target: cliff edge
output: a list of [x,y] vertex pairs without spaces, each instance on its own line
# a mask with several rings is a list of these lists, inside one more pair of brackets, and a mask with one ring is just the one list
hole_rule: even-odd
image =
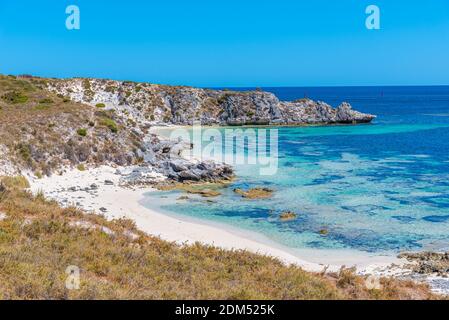
[[141,125],[145,124],[156,125],[161,124],[190,125],[197,121],[205,125],[284,125],[369,123],[374,119],[374,115],[366,114],[356,111],[347,103],[343,103],[335,109],[323,102],[309,99],[301,99],[291,102],[281,101],[272,93],[261,91],[238,91],[203,89],[190,87],[172,86],[124,81],[73,78],[65,80],[50,80],[47,88],[54,93],[69,97],[71,100],[106,109],[112,109],[121,114],[131,121]]

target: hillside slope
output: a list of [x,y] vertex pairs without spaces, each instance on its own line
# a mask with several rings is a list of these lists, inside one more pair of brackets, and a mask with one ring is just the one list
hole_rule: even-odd
[[[27,186],[27,181],[19,177],[0,178],[0,299],[431,299],[436,297],[431,294],[428,287],[411,282],[384,278],[380,279],[381,289],[368,289],[364,277],[356,276],[350,269],[344,269],[336,274],[313,274],[293,266],[287,266],[272,258],[243,251],[229,251],[198,244],[191,246],[179,246],[145,234],[137,230],[133,222],[128,220],[107,221],[98,215],[88,214],[75,208],[61,208],[54,202],[49,202],[41,195],[34,196],[22,189]],[[80,271],[80,285],[78,290],[68,290],[65,285],[68,275],[66,271],[69,266],[77,266]]]

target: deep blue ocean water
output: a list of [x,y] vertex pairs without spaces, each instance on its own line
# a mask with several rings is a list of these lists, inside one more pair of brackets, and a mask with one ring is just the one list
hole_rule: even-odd
[[[306,88],[263,88],[274,93],[282,100],[292,100],[305,97],[324,101],[335,107],[344,101],[351,103],[354,109],[377,115],[377,119],[371,125],[345,126],[291,127],[279,129],[279,167],[276,175],[270,176],[260,176],[258,167],[253,165],[236,165],[238,180],[211,203],[197,197],[189,201],[178,201],[179,192],[157,193],[148,196],[147,205],[152,205],[156,197],[161,204],[160,209],[182,215],[223,223],[261,233],[272,240],[293,248],[354,249],[370,252],[397,252],[405,250],[440,249],[449,249],[449,86],[436,87],[360,87]],[[255,186],[267,186],[275,191],[273,199],[250,201],[241,198],[233,192],[233,188],[246,188]],[[280,222],[278,214],[286,209],[298,213],[298,219],[288,222]],[[325,236],[319,230],[328,230]]]

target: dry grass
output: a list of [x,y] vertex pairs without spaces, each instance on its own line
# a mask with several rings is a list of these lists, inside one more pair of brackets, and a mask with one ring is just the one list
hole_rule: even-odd
[[[0,221],[0,298],[7,299],[414,299],[424,299],[433,298],[426,286],[389,279],[382,279],[383,290],[367,290],[363,278],[357,276],[350,270],[343,270],[339,274],[331,275],[312,274],[295,267],[287,267],[274,259],[242,251],[228,251],[198,244],[182,247],[144,234],[136,230],[132,221],[122,220],[109,222],[97,215],[86,214],[74,208],[62,209],[56,203],[47,201],[42,195],[33,196],[22,189],[26,185],[22,177],[1,179],[0,196],[0,210],[6,217]],[[69,290],[65,288],[66,268],[71,265],[77,265],[81,270],[81,285],[79,290]]]

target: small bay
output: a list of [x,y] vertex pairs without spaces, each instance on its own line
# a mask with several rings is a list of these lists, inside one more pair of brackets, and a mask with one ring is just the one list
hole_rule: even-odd
[[[160,210],[179,215],[228,225],[260,234],[275,242],[294,249],[352,249],[373,253],[395,253],[406,250],[419,250],[423,248],[449,249],[449,134],[449,86],[433,87],[262,88],[274,93],[282,100],[293,100],[306,96],[315,100],[322,100],[335,106],[344,101],[351,103],[356,110],[377,115],[377,119],[372,124],[339,126],[278,127],[278,169],[275,175],[267,176],[261,175],[258,165],[235,165],[237,179],[217,197],[206,200],[198,196],[191,196],[186,200],[178,200],[181,193],[176,191],[150,193],[144,203],[149,206],[158,201]],[[245,189],[254,187],[265,187],[275,190],[270,199],[247,200],[232,191],[235,187]],[[283,222],[278,216],[285,211],[295,212],[298,218]]]

